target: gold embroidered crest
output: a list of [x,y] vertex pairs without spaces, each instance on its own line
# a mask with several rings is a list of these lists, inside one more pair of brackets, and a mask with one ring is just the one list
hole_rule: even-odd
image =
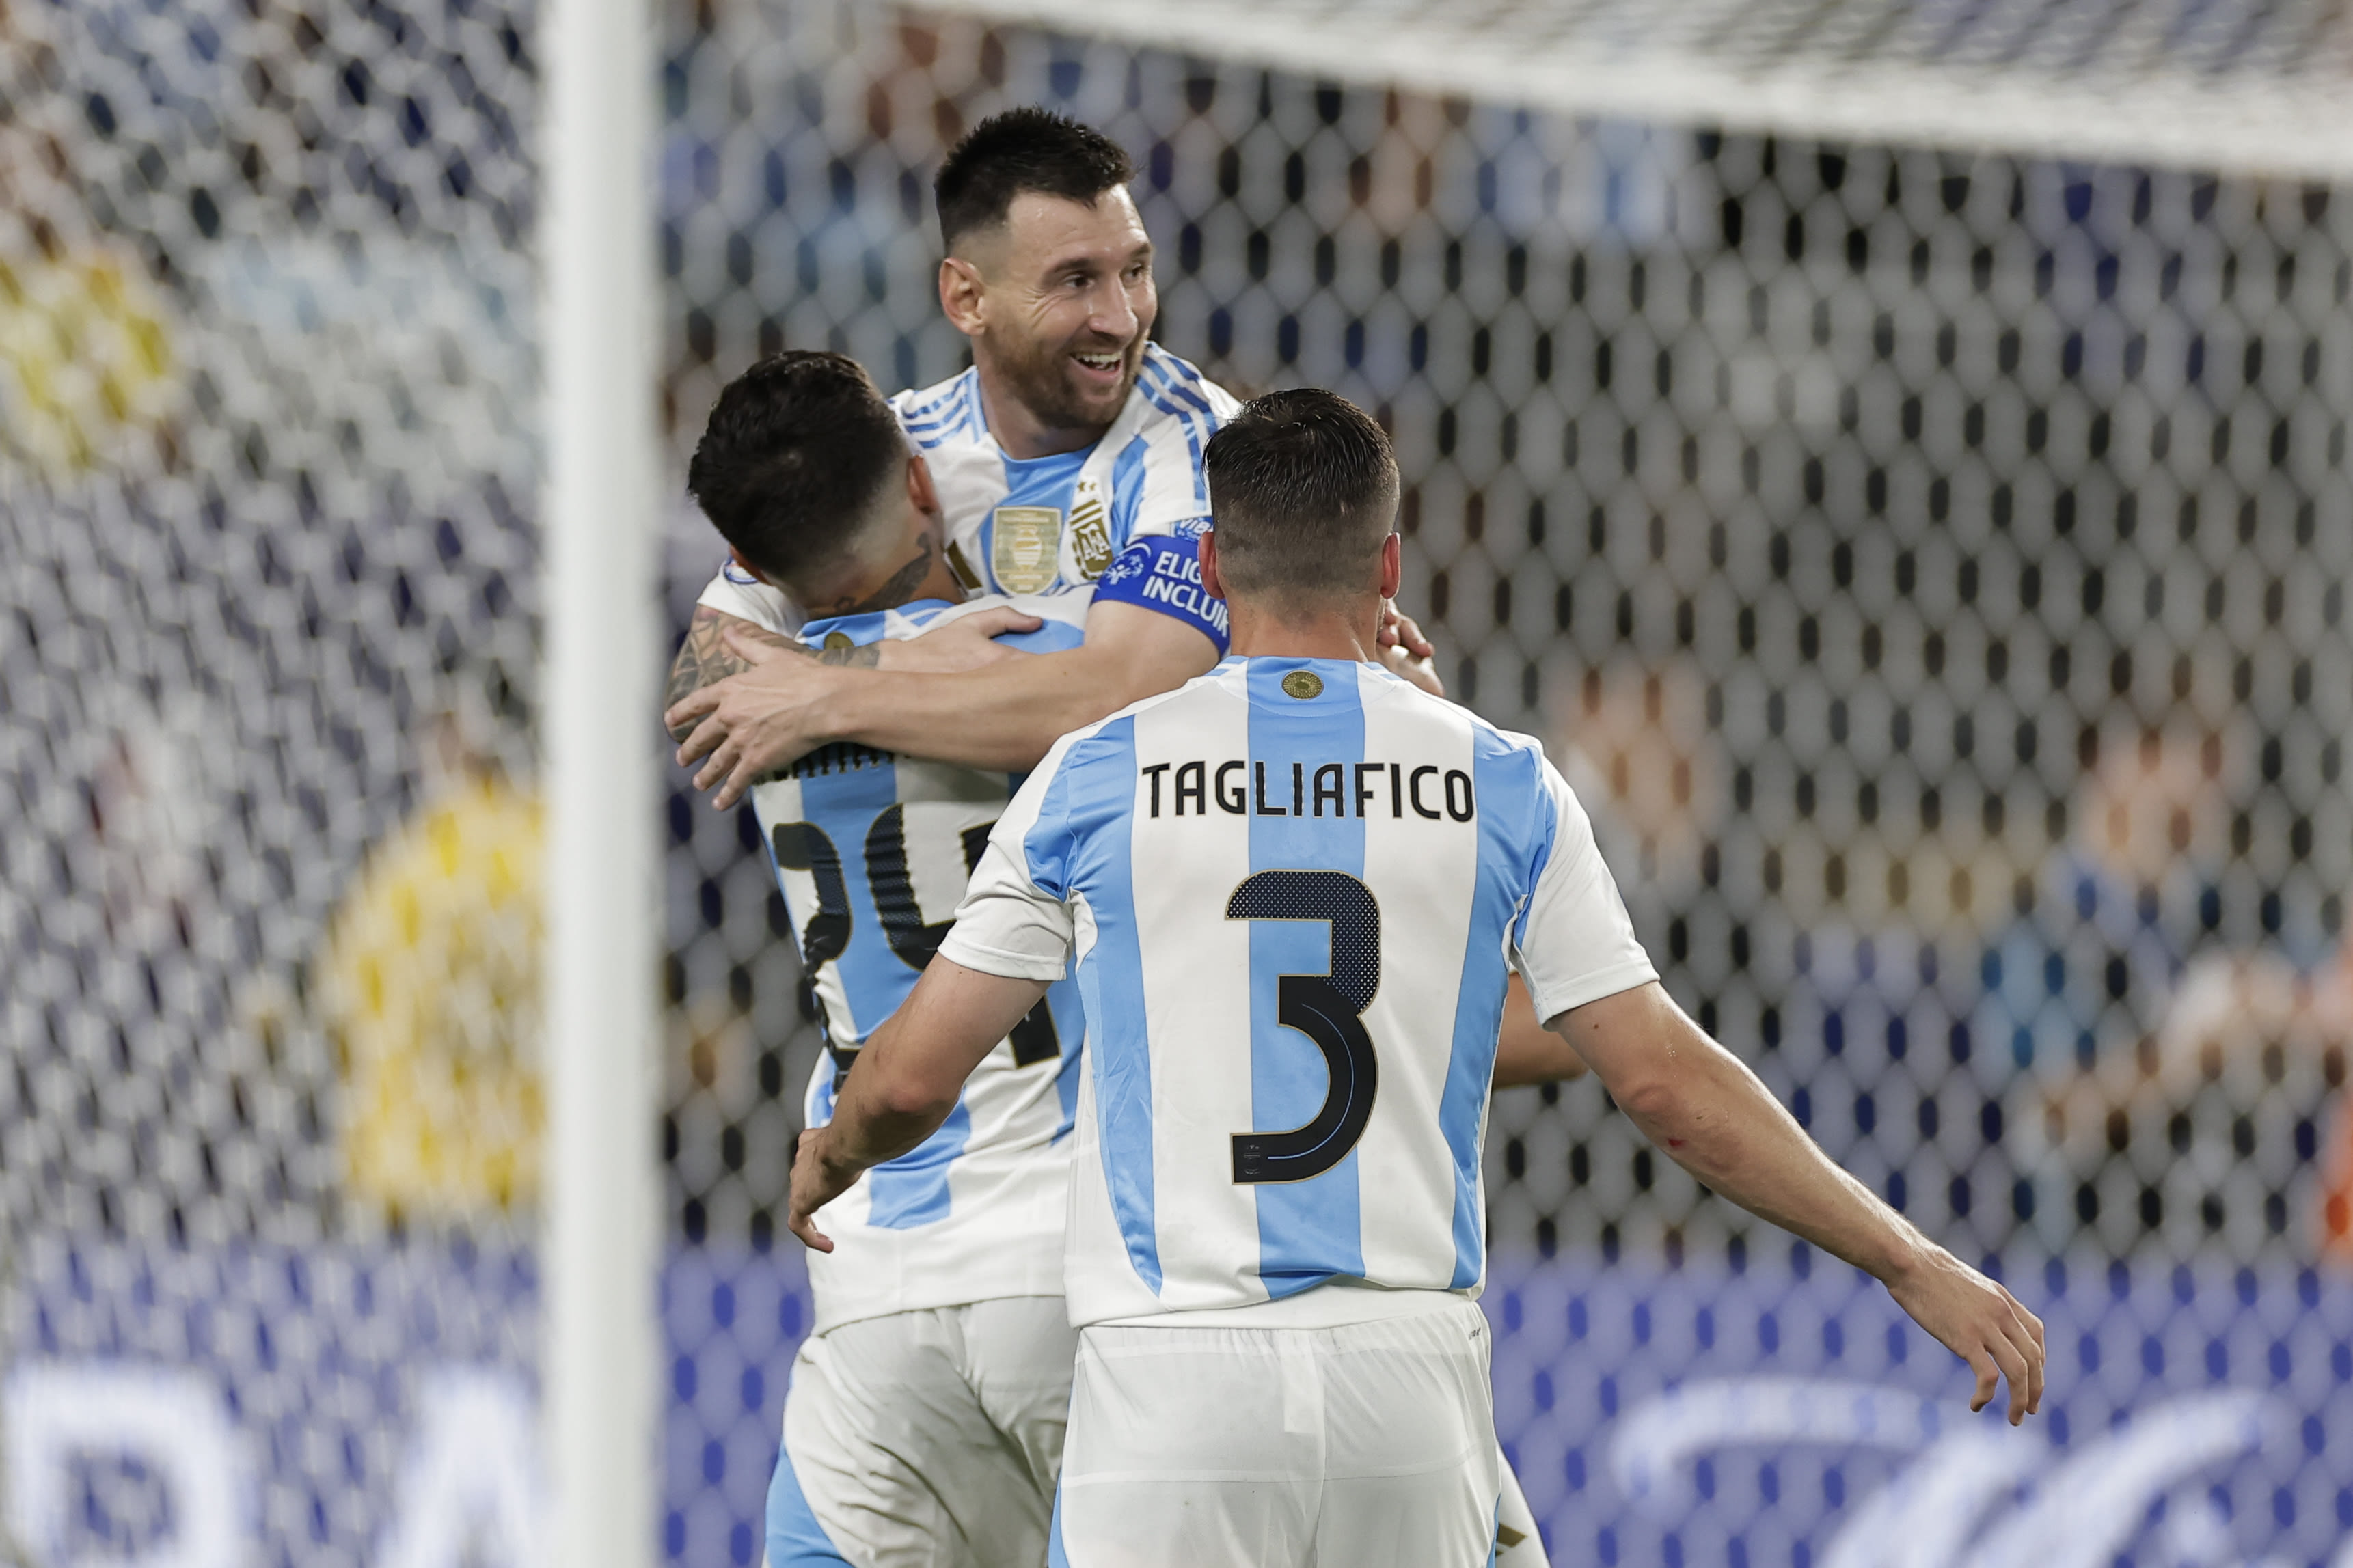
[[1108,530],[1108,510],[1101,481],[1092,478],[1082,478],[1074,484],[1070,521],[1072,550],[1079,574],[1084,580],[1093,581],[1109,566],[1113,555]]
[[1280,684],[1282,690],[1294,699],[1304,700],[1313,699],[1320,695],[1324,689],[1324,684],[1318,676],[1309,670],[1295,670],[1283,677]]
[[1057,507],[1000,506],[994,510],[992,569],[1000,591],[1009,594],[1038,593],[1050,586],[1059,575],[1059,552],[1063,513]]

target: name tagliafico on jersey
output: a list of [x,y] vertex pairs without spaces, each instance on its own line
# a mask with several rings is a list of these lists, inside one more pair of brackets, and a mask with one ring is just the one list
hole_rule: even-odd
[[1421,818],[1468,823],[1476,816],[1472,776],[1465,770],[1390,762],[1290,763],[1286,780],[1279,764],[1271,788],[1265,762],[1197,760],[1142,765],[1137,771],[1146,784],[1148,816],[1158,818],[1163,813],[1164,780],[1172,816],[1208,816],[1211,800],[1223,814],[1265,816],[1359,818],[1378,815],[1384,802],[1392,819],[1404,819],[1409,810]]

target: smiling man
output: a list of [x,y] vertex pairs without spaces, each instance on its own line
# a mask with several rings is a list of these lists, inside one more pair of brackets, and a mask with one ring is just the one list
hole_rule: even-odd
[[[1147,341],[1157,310],[1151,241],[1127,188],[1134,169],[1124,151],[1098,132],[1042,109],[1024,107],[983,121],[944,159],[934,187],[945,252],[937,280],[944,313],[971,342],[973,367],[951,380],[892,400],[903,431],[936,482],[945,538],[919,547],[903,569],[921,577],[935,547],[970,591],[1017,595],[1096,584],[1082,647],[955,674],[921,668],[921,644],[878,654],[846,649],[831,659],[794,657],[753,634],[786,629],[794,618],[786,598],[741,571],[723,571],[706,591],[673,673],[668,721],[718,806],[733,805],[754,781],[828,742],[845,741],[981,768],[1030,768],[1060,735],[1208,670],[1226,649],[1225,607],[1202,587],[1195,543],[1210,512],[1200,454],[1237,403],[1190,364]],[[1393,668],[1434,689],[1429,646],[1408,620],[1384,631]],[[815,615],[860,614],[877,605],[843,602],[801,606]]]

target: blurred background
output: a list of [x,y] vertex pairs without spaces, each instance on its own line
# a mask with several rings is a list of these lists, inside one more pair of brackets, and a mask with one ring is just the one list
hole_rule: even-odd
[[[721,549],[680,493],[685,456],[725,380],[786,345],[845,349],[894,390],[955,373],[964,342],[937,314],[928,177],[945,144],[997,107],[1050,103],[1127,145],[1159,258],[1160,341],[1240,392],[1328,384],[1379,413],[1404,466],[1408,590],[1458,700],[1543,740],[1583,795],[1669,989],[1766,1078],[1834,1157],[2045,1316],[2054,1399],[2021,1436],[1963,1415],[1964,1374],[1855,1273],[1746,1219],[1650,1152],[1590,1082],[1498,1097],[1488,1148],[1499,1422],[1558,1561],[1805,1568],[2353,1564],[2353,990],[2348,565],[2353,565],[2353,15],[2336,5],[1546,5],[1211,7],[1179,37],[1116,5],[1060,26],[843,0],[664,3],[659,176],[668,605],[675,636]],[[486,1564],[537,1561],[540,784],[534,14],[511,0],[0,0],[0,765],[13,793],[0,824],[0,1563]],[[666,762],[662,1552],[678,1563],[753,1564],[789,1358],[808,1318],[798,1250],[777,1223],[816,1033],[753,820],[706,810]]]

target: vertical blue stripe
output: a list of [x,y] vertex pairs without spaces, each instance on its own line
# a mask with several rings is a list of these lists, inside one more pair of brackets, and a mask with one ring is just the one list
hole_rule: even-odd
[[1478,1201],[1480,1175],[1479,1130],[1493,1077],[1508,970],[1504,944],[1533,887],[1534,871],[1552,837],[1555,814],[1534,752],[1507,743],[1485,725],[1472,725],[1472,771],[1477,822],[1477,859],[1468,935],[1440,1120],[1454,1166],[1455,1198],[1452,1226],[1457,1261],[1450,1288],[1465,1289],[1477,1281],[1483,1268],[1483,1243]]
[[960,1091],[957,1103],[943,1125],[913,1151],[871,1169],[868,1178],[871,1201],[870,1224],[880,1228],[909,1228],[947,1217],[950,1211],[950,1169],[969,1143],[972,1129],[969,1109]]
[[[1364,757],[1365,727],[1356,666],[1347,661],[1259,658],[1248,660],[1249,742],[1253,789],[1250,824],[1250,869],[1331,869],[1362,879],[1365,827],[1352,816],[1313,816],[1313,773],[1322,763],[1353,764]],[[1330,1075],[1320,1048],[1305,1036],[1278,1023],[1278,980],[1282,973],[1329,973],[1332,930],[1327,922],[1258,920],[1250,923],[1252,1131],[1293,1130],[1310,1121],[1329,1093]],[[1259,1274],[1271,1299],[1284,1298],[1338,1276],[1361,1277],[1364,1272],[1358,1150],[1352,1150],[1334,1167],[1303,1182],[1255,1185],[1261,1253]],[[1322,694],[1305,701],[1285,695],[1280,683],[1286,675],[1304,668],[1322,679]],[[1255,782],[1263,767],[1266,805],[1287,815],[1258,815]],[[1312,815],[1293,816],[1294,763],[1302,769],[1299,800]]]
[[1047,1563],[1047,1568],[1071,1568],[1063,1531],[1063,1492],[1058,1479],[1051,1516]]
[[1078,977],[1092,1033],[1088,1043],[1096,1095],[1100,1151],[1112,1207],[1132,1265],[1156,1295],[1163,1280],[1156,1233],[1151,1057],[1146,1035],[1141,948],[1134,907],[1132,847],[1136,766],[1133,718],[1106,722],[1093,736],[1072,746],[1050,785],[1024,848],[1032,879],[1040,889],[1062,896],[1083,891],[1097,925],[1096,942],[1079,964]]
[[871,764],[811,773],[801,780],[803,818],[824,832],[839,856],[851,922],[849,944],[835,964],[850,1006],[852,1024],[861,1038],[896,1009],[912,991],[918,975],[891,950],[874,906],[865,858],[865,839],[875,817],[897,801],[896,764]]
[[765,1532],[768,1568],[852,1568],[818,1522],[795,1473],[787,1452],[781,1446],[766,1501]]
[[1061,1114],[1050,1142],[1058,1143],[1072,1131],[1084,1058],[1082,1048],[1085,1035],[1084,1004],[1079,985],[1071,979],[1055,984],[1050,990],[1045,1002],[1054,1021],[1061,1052],[1061,1059],[1056,1069],[1056,1089]]
[[1132,542],[1133,530],[1147,482],[1146,463],[1148,441],[1139,434],[1124,446],[1114,462],[1112,483],[1113,499],[1110,523],[1111,544],[1114,556]]

